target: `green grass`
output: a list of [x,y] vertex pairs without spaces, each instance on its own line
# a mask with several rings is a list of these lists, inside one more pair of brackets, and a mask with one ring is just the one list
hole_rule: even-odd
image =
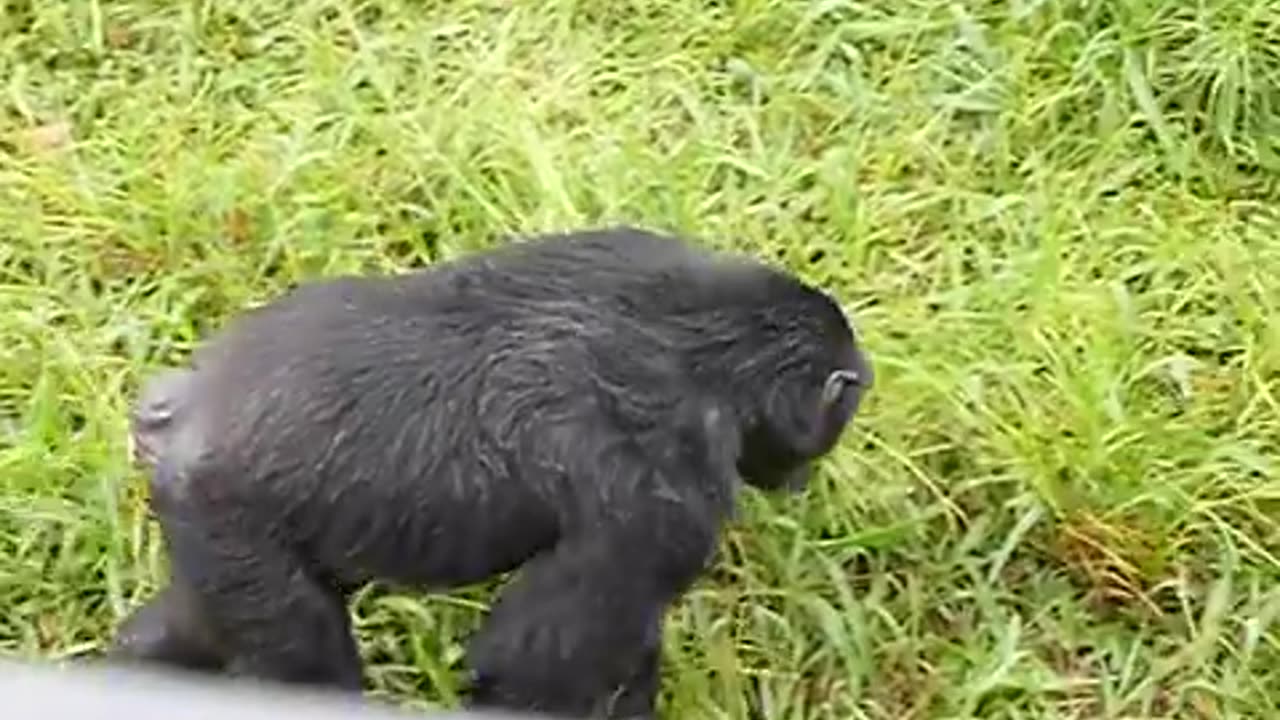
[[[937,0],[700,3],[669,0],[180,2],[7,1],[0,16],[0,652],[53,661],[100,648],[119,618],[163,581],[164,553],[145,507],[144,477],[125,463],[125,411],[141,378],[158,366],[181,362],[198,338],[238,310],[308,276],[418,265],[483,247],[502,235],[621,221],[671,229],[778,260],[837,294],[854,314],[880,374],[873,398],[805,496],[747,496],[714,572],[670,613],[663,703],[672,718],[859,718],[1259,718],[1280,707],[1280,54],[1280,7],[1272,0],[1023,0],[1007,3]],[[370,676],[382,696],[421,706],[454,703],[461,643],[480,618],[489,588],[471,588],[445,597],[366,592],[355,606]]]

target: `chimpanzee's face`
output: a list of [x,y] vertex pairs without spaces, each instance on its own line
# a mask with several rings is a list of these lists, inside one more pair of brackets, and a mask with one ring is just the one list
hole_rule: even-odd
[[746,431],[739,471],[746,483],[760,488],[799,490],[806,486],[815,460],[830,451],[856,413],[873,380],[870,362],[850,336],[833,355],[834,361],[815,365],[800,377],[780,382],[770,397],[762,399],[764,406],[758,422]]

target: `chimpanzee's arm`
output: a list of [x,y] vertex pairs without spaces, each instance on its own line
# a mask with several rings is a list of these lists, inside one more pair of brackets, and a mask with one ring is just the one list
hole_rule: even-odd
[[518,708],[564,715],[653,718],[663,621],[667,607],[695,581],[713,554],[721,522],[732,501],[733,468],[720,435],[723,417],[711,411],[693,427],[673,428],[665,463],[649,452],[615,453],[591,458],[599,473],[588,486],[597,494],[594,505],[555,548],[529,562],[504,592],[469,647],[468,658],[473,673],[470,700],[474,706]]

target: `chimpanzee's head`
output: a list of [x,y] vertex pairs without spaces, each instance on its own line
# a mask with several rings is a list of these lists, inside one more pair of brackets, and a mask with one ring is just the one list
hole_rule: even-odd
[[761,397],[744,399],[751,411],[744,414],[751,420],[744,429],[742,450],[737,469],[748,484],[764,489],[801,489],[807,484],[813,461],[830,452],[855,414],[874,379],[869,360],[861,348],[844,313],[826,294],[805,287],[802,303],[791,303],[785,314],[775,314],[776,321],[768,323],[774,362],[771,381],[758,384]]

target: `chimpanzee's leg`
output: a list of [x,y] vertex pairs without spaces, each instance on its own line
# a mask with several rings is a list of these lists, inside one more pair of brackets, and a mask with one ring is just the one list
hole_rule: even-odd
[[344,595],[316,580],[294,555],[274,541],[262,527],[245,522],[246,512],[221,496],[216,502],[202,494],[187,492],[191,488],[173,477],[159,478],[153,484],[152,502],[167,541],[175,581],[191,589],[196,608],[227,655],[229,673],[291,683],[323,685],[358,692],[362,689],[362,664],[352,633]]

